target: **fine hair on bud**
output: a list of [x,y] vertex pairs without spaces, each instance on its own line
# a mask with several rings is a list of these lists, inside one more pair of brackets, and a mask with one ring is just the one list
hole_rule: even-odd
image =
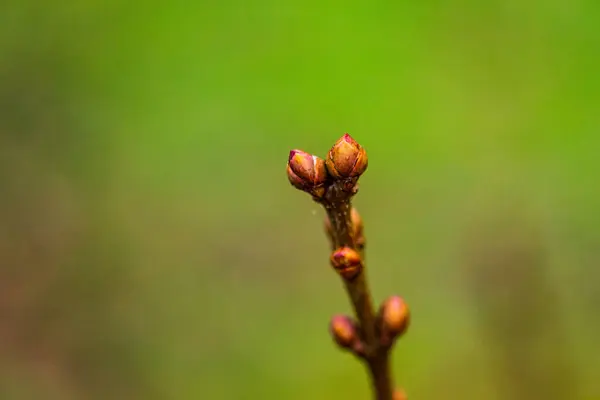
[[368,160],[366,152],[362,146],[347,133],[336,142],[330,150],[326,159],[326,166],[329,173],[336,179],[358,178],[365,171],[368,165]]

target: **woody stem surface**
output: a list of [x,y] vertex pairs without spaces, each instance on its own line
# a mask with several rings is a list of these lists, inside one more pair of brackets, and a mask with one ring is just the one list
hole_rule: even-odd
[[[360,325],[361,335],[365,345],[365,362],[369,370],[375,392],[375,399],[380,400],[392,400],[393,386],[391,376],[388,349],[381,347],[378,338],[376,330],[376,319],[370,291],[367,283],[366,274],[364,270],[353,280],[344,280],[345,287]],[[356,246],[356,239],[352,235],[353,230],[351,215],[351,205],[350,196],[343,191],[343,183],[335,183],[330,189],[323,204],[325,208],[332,227],[332,248],[349,247],[362,253]]]

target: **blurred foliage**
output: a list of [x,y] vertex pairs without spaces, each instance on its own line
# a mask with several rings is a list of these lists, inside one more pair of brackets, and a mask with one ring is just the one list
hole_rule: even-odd
[[0,396],[7,400],[48,399],[365,399],[370,393],[362,366],[333,347],[326,328],[330,314],[351,310],[336,276],[329,269],[319,207],[289,186],[283,168],[291,147],[323,154],[342,133],[349,132],[369,151],[370,164],[356,201],[366,222],[369,276],[377,301],[394,292],[405,297],[412,308],[413,325],[395,351],[395,376],[413,399],[551,398],[591,399],[600,396],[599,371],[600,239],[599,132],[600,7],[595,1],[423,1],[366,3],[354,2],[167,2],[69,1],[57,4],[31,0],[5,0],[0,6]]

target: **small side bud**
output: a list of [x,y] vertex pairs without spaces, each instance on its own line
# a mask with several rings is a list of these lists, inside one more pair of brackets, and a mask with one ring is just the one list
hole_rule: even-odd
[[[351,210],[352,234],[355,244],[358,249],[362,249],[365,243],[365,239],[363,235],[363,225],[362,218],[354,206]],[[335,243],[335,239],[332,225],[330,220],[328,216],[325,216],[324,223],[325,232],[332,243]]]
[[327,157],[326,162],[327,169],[332,176],[337,179],[355,178],[361,175],[366,169],[368,164],[368,160],[366,152],[362,146],[357,142],[347,133],[339,139],[330,150]]
[[364,353],[364,347],[357,332],[356,324],[354,322],[350,317],[343,315],[337,315],[332,318],[330,324],[330,332],[332,337],[339,347],[352,351],[356,355],[361,357]]
[[291,184],[300,190],[310,193],[317,198],[321,198],[325,192],[325,184],[327,180],[327,173],[324,160],[316,156],[300,150],[291,150],[288,158],[287,171],[288,178]]
[[400,389],[396,389],[393,394],[393,396],[392,400],[407,400],[408,398],[404,390]]
[[384,345],[390,345],[393,339],[403,334],[407,329],[410,319],[409,309],[403,299],[398,296],[392,296],[385,300],[380,309],[379,314],[381,326],[382,341]]
[[347,280],[351,280],[358,276],[361,273],[363,266],[361,258],[358,252],[349,247],[341,247],[332,252],[330,259],[331,264],[342,277]]
[[363,222],[361,217],[356,208],[352,207],[351,212],[351,219],[353,224],[354,230],[357,233],[362,233],[363,227]]
[[358,337],[353,323],[350,318],[344,315],[336,315],[331,319],[330,326],[330,331],[332,336],[335,341],[340,347],[347,348],[351,348]]
[[351,210],[351,219],[353,227],[353,237],[357,248],[360,249],[364,248],[365,240],[363,232],[364,228],[362,218],[354,206]]

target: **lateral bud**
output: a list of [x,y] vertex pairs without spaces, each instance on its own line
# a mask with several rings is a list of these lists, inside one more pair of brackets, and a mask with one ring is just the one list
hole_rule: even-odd
[[361,217],[356,208],[352,207],[351,212],[351,219],[353,228],[353,232],[355,236],[356,237],[362,235],[363,229],[363,222]]
[[327,169],[332,176],[337,179],[358,178],[367,169],[368,161],[366,150],[346,132],[333,146],[330,150],[327,157],[326,162]]
[[[352,207],[351,211],[352,233],[352,237],[354,240],[355,244],[358,249],[362,249],[364,247],[365,241],[363,233],[363,224],[362,219],[356,208]],[[327,215],[325,216],[324,225],[325,231],[332,244],[335,243],[335,237],[331,221]]]
[[364,249],[366,242],[364,235],[364,230],[362,218],[354,206],[351,211],[351,215],[353,230],[353,237],[356,248],[360,250]]
[[287,169],[287,175],[291,184],[298,189],[309,193],[318,199],[322,198],[325,192],[325,185],[328,177],[325,162],[323,159],[300,150],[291,150],[289,154]]
[[396,389],[393,394],[393,396],[392,400],[407,400],[408,398],[404,390],[402,389]]
[[351,280],[357,277],[361,272],[363,268],[361,257],[357,251],[349,247],[340,247],[332,252],[330,259],[331,264],[338,273],[346,280]]
[[349,350],[358,356],[362,356],[364,352],[364,347],[357,332],[356,324],[354,322],[350,317],[343,315],[336,315],[331,319],[330,326],[330,332],[332,337],[339,347]]
[[393,343],[394,339],[402,335],[406,330],[409,324],[410,318],[409,308],[402,298],[398,296],[391,296],[385,300],[380,308],[379,313],[380,329],[382,345],[389,346]]

